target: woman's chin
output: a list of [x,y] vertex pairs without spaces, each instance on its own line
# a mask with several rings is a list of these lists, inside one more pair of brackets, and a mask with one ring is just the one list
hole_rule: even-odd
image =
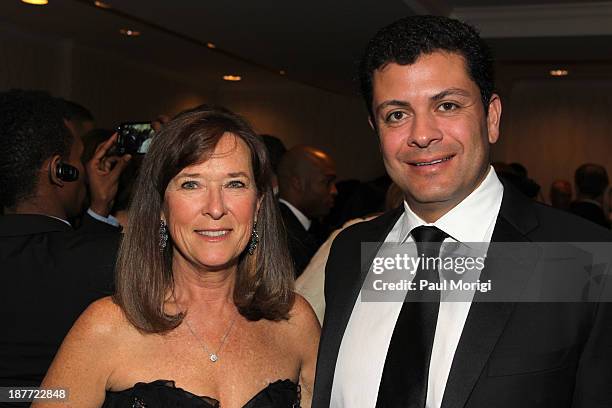
[[239,260],[238,258],[234,258],[229,260],[225,259],[213,260],[207,260],[203,262],[198,263],[198,269],[204,272],[221,272],[226,270],[235,268],[237,265]]

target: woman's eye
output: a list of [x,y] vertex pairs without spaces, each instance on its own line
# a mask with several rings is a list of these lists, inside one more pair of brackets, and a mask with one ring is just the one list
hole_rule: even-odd
[[405,117],[405,113],[401,111],[394,111],[387,116],[386,121],[389,122],[397,122],[401,120]]
[[234,180],[227,183],[226,186],[230,188],[242,188],[246,186],[247,185],[243,182],[238,180]]
[[194,189],[198,187],[197,182],[193,181],[186,181],[181,184],[181,188],[186,189]]
[[440,105],[439,108],[442,111],[450,111],[454,110],[458,108],[458,105],[454,103],[450,102],[445,102]]

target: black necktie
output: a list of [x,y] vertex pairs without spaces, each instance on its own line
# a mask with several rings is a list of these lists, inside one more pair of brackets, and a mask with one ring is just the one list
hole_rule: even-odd
[[[403,304],[394,329],[388,350],[383,371],[376,404],[376,408],[425,408],[429,367],[438,314],[440,294],[438,290],[426,290],[422,291],[409,291]],[[411,234],[416,244],[418,255],[422,258],[438,258],[442,242],[448,235],[436,227],[428,226],[421,226],[412,230]],[[439,277],[436,262],[429,261],[428,265],[424,263],[425,259],[421,259],[418,270],[413,280],[419,288],[420,280],[426,280],[431,283],[439,283]]]

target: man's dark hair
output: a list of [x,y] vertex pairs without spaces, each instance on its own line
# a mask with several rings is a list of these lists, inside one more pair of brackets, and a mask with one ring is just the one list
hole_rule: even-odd
[[11,208],[33,194],[36,188],[40,169],[45,160],[56,154],[68,156],[73,140],[72,135],[63,122],[62,107],[60,101],[43,91],[11,90],[0,94],[0,152],[0,203],[2,207]]
[[528,177],[528,172],[527,168],[523,165],[517,162],[514,162],[509,164],[509,166],[515,173],[521,177],[526,178]]
[[91,112],[86,108],[78,103],[60,98],[58,98],[62,105],[63,112],[62,114],[64,119],[71,121],[75,121],[75,120],[80,122],[89,121],[93,122],[94,118]]
[[479,88],[486,115],[487,109],[494,87],[494,77],[493,60],[489,47],[480,37],[476,29],[460,21],[440,16],[427,16],[419,15],[403,18],[380,30],[369,42],[360,62],[359,69],[359,77],[361,89],[369,113],[373,118],[372,99],[373,95],[372,84],[373,72],[389,63],[396,63],[400,65],[411,65],[422,55],[439,51],[443,51],[460,54],[465,59],[469,75]]
[[269,155],[271,165],[273,170],[275,174],[278,173],[278,167],[282,157],[286,152],[287,150],[284,144],[278,137],[272,135],[264,134],[259,135],[262,139]]
[[608,175],[606,169],[602,166],[597,164],[587,163],[578,167],[575,173],[575,181],[576,187],[579,193],[591,198],[595,198],[603,194],[609,183]]

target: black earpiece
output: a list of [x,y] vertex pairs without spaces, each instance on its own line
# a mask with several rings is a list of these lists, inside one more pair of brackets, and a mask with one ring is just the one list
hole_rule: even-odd
[[79,170],[75,167],[69,164],[64,163],[59,161],[56,168],[56,174],[57,178],[65,182],[70,182],[78,180],[79,176]]

